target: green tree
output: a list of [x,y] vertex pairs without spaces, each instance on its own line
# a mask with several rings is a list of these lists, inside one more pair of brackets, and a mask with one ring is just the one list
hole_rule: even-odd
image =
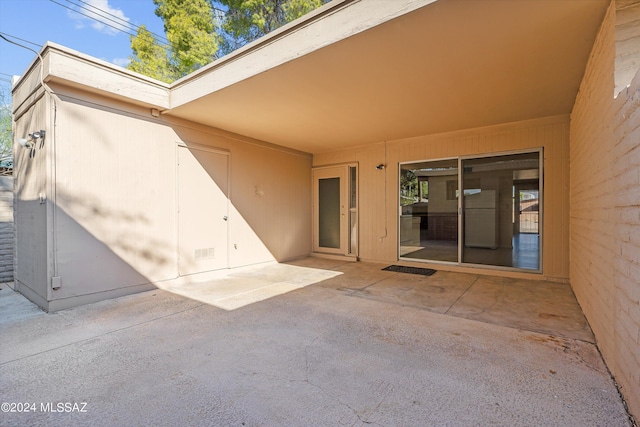
[[11,101],[7,91],[3,88],[0,88],[0,160],[12,154],[13,137],[12,130],[12,122]]
[[225,54],[253,41],[295,19],[300,17],[317,8],[329,0],[218,0],[220,4],[228,8],[221,27],[223,44],[222,48]]
[[418,192],[419,188],[418,179],[414,171],[406,169],[401,169],[400,174],[400,193],[401,205],[404,206],[412,204],[418,201]]
[[136,35],[131,37],[132,56],[128,68],[139,73],[167,82],[172,82],[192,72],[217,58],[234,50],[305,14],[327,2],[329,0],[152,0],[156,6],[156,15],[163,19],[168,45],[161,44],[145,26],[140,26]]
[[166,82],[171,82],[209,63],[214,59],[218,49],[219,38],[215,30],[213,11],[211,4],[208,0],[152,0],[156,6],[156,14],[164,21],[164,29],[169,45],[161,45],[148,30],[145,26],[140,26],[136,35],[131,37],[131,45],[133,53],[128,68],[132,70]]
[[171,82],[179,78],[175,69],[171,63],[167,50],[162,46],[156,43],[154,36],[145,28],[147,27],[143,25],[138,28],[137,35],[131,37],[131,46],[133,53],[131,61],[127,67],[131,70],[165,82]]

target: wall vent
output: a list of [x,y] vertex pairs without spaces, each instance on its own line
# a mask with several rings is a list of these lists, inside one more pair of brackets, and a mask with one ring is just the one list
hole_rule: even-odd
[[215,248],[203,248],[201,249],[196,249],[194,255],[196,260],[209,259],[215,258]]

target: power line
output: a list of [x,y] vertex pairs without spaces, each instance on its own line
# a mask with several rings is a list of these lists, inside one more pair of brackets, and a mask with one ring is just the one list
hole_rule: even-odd
[[1,38],[10,43],[18,46],[31,51],[35,53],[35,54],[39,56],[41,54],[35,50],[23,45],[9,39],[4,35],[14,38],[18,40],[38,46],[40,46],[36,44],[5,33],[0,33],[0,38]]
[[[33,45],[39,48],[41,46],[40,44],[29,41],[3,32],[0,32],[0,35],[2,35],[10,37],[14,39],[19,40],[26,43]],[[9,41],[10,43],[14,43],[9,40],[6,41]]]
[[[102,21],[99,21],[95,18],[91,16],[81,12],[75,9],[60,3],[54,0],[50,0],[51,2],[67,9],[84,16],[88,18],[99,22],[118,31],[122,32],[131,36],[135,38],[136,34],[131,33],[115,26]],[[157,45],[164,48],[170,48],[168,44],[161,43],[156,40],[155,43]]]
[[[105,10],[91,4],[83,0],[76,0],[85,5],[78,4],[70,0],[66,0],[67,2],[79,7],[84,10],[90,13],[93,13],[114,23],[121,26],[121,27],[136,31],[138,27],[132,24],[128,21]],[[169,40],[164,37],[153,32],[149,31],[157,40],[163,43],[169,43]],[[95,18],[90,18],[102,23],[107,24],[100,21]],[[96,12],[89,10],[88,7],[95,10]]]
[[68,2],[78,6],[85,9],[87,8],[87,6],[98,11],[105,15],[108,15],[114,18],[118,21],[120,21],[123,25],[127,26],[131,25],[129,21],[122,18],[109,12],[91,4],[83,0],[78,0],[79,2],[84,4],[85,6],[74,3],[70,0],[65,0]]
[[[3,35],[3,33],[0,33],[0,38],[1,38],[10,43],[35,53],[39,59],[40,67],[40,72],[39,76],[40,78],[40,82],[43,88],[50,96],[54,94],[53,92],[44,81],[44,62],[43,58],[39,52],[35,50],[14,41],[10,40]],[[31,43],[25,40],[18,39],[26,42]],[[8,35],[12,38],[13,36]],[[54,103],[55,106],[55,100]]]
[[[15,38],[15,39],[40,47],[37,44],[24,39],[19,38],[15,36],[5,33],[0,32],[0,38],[10,43],[33,52],[37,55],[40,56],[38,52],[35,50],[16,42],[9,39],[7,37]],[[6,81],[10,83],[12,82],[12,81],[8,79],[0,78],[0,81]],[[0,73],[0,74],[5,75],[10,77],[14,77],[13,76],[6,73]]]
[[[130,27],[136,30],[140,27],[135,25],[134,25],[127,21],[96,6],[90,4],[83,0],[77,0],[91,7],[92,8],[104,13],[115,18],[120,21],[124,22]],[[156,33],[147,30],[157,39],[166,43],[170,43],[168,39],[165,37]],[[71,0],[66,1],[71,2]]]
[[[66,0],[67,2],[79,7],[83,10],[89,13],[93,13],[101,17],[109,20],[131,31],[138,31],[139,26],[135,26],[128,21],[98,7],[90,4],[83,0],[77,0],[80,2],[85,4],[99,12],[94,12],[90,10],[85,6],[75,3],[70,0]],[[169,47],[169,40],[162,36],[152,32],[147,29],[147,30],[154,38],[156,44],[162,47]],[[132,35],[124,30],[110,25],[91,16],[79,12],[74,9],[70,8],[73,11],[101,23],[109,26],[119,31],[124,32],[127,34]],[[116,19],[108,18],[110,16]]]
[[108,25],[116,29],[120,29],[120,31],[125,31],[118,27],[115,27],[109,24],[94,17],[92,17],[81,12],[80,11],[81,10],[91,14],[94,14],[100,17],[110,21],[117,25],[130,31],[132,29],[127,21],[119,22],[109,17],[104,15],[106,12],[93,6],[91,7],[97,10],[97,12],[89,10],[88,8],[80,4],[74,2],[70,0],[65,0],[69,3],[80,8],[80,10],[73,8],[65,6],[71,10],[82,15],[90,18],[105,25]]
[[[50,0],[51,2],[67,9],[84,16],[93,20],[97,21],[95,18],[81,12],[71,7],[65,5],[54,0]],[[122,29],[109,24],[104,22],[98,21],[99,22],[116,30],[119,31],[123,32],[132,36],[134,35]]]

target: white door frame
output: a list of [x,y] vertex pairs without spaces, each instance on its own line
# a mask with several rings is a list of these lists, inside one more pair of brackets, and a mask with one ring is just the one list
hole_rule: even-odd
[[[357,201],[356,206],[351,206],[351,202],[350,198],[351,192],[355,191],[355,199],[357,200],[357,164],[352,163],[315,168],[312,171],[313,199],[313,252],[346,256],[357,257],[357,240],[358,216]],[[323,179],[330,179],[333,178],[339,178],[339,212],[335,213],[339,215],[339,245],[335,247],[320,246],[320,206],[319,181]],[[355,168],[356,172],[356,182],[352,182],[350,175],[351,168]],[[352,230],[352,218],[355,223]]]

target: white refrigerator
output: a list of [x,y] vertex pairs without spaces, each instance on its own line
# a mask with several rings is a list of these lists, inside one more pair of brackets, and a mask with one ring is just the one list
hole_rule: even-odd
[[470,247],[487,248],[496,249],[498,246],[498,221],[497,196],[495,190],[483,190],[478,193],[464,196],[464,234],[465,246]]

